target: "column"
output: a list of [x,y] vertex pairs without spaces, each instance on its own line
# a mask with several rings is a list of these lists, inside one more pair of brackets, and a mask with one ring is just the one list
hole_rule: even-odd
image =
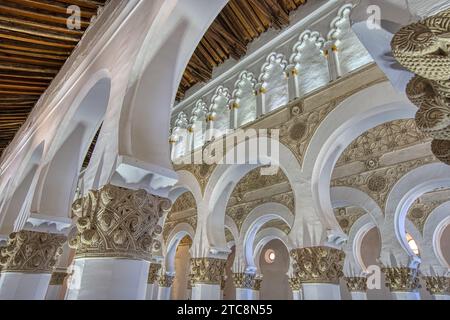
[[233,280],[236,290],[236,300],[259,300],[259,296],[261,285],[262,279],[258,277],[254,274],[244,273],[233,273]]
[[67,300],[145,300],[149,268],[151,259],[152,250],[160,245],[154,238],[163,231],[158,222],[170,208],[170,201],[150,194],[143,190],[135,191],[108,185],[97,191],[90,191],[86,197],[77,201],[73,207],[74,214],[78,217],[77,224],[78,233],[69,242],[70,246],[76,250],[74,265],[74,272],[68,291]]
[[331,81],[334,81],[341,77],[342,73],[340,66],[338,51],[338,49],[335,43],[335,41],[328,41],[324,46],[324,54],[327,59],[329,72]]
[[61,293],[64,283],[64,282],[68,276],[68,275],[67,271],[55,271],[51,276],[50,282],[47,291],[45,300],[62,300],[63,297],[61,296],[62,292]]
[[389,267],[381,269],[385,273],[386,281],[386,285],[390,290],[392,294],[394,300],[420,300],[420,293],[418,292],[419,284],[418,272],[417,269],[406,267]]
[[0,257],[0,264],[2,267],[2,272],[0,278],[0,300],[44,300],[48,289],[52,273],[59,257],[62,252],[62,246],[66,240],[66,236],[62,235],[52,234],[30,231],[21,231],[16,233],[12,233],[8,240],[7,246],[1,249]]
[[155,263],[151,263],[150,266],[147,281],[147,283],[146,300],[155,300],[157,299],[158,289],[158,283],[157,285],[158,278],[158,274],[162,267],[161,264]]
[[265,98],[266,89],[261,85],[263,84],[257,84],[255,87],[256,103],[257,101],[256,108],[256,118],[258,118],[262,116],[266,113]]
[[290,102],[300,97],[300,93],[299,88],[300,88],[299,79],[299,73],[295,65],[288,65],[286,69],[286,74],[288,81],[288,88],[289,102]]
[[422,278],[426,281],[426,287],[427,291],[431,294],[433,299],[436,300],[450,300],[450,279],[449,277],[439,276],[427,276]]
[[193,283],[192,294],[192,300],[221,300],[221,284],[224,273],[226,262],[226,260],[214,258],[191,258],[191,278]]
[[303,295],[301,285],[298,276],[294,276],[289,278],[289,284],[293,293],[293,300],[303,300]]
[[158,295],[157,300],[171,300],[171,289],[175,277],[173,275],[165,274],[164,274],[159,277],[158,282],[159,287],[158,288]]
[[230,129],[237,129],[238,127],[238,110],[240,106],[239,105],[236,101],[235,99],[231,99],[229,103],[230,113]]
[[291,256],[294,261],[294,269],[303,290],[303,300],[341,300],[340,287],[339,283],[340,279],[343,275],[342,266],[345,255],[343,251],[325,246],[295,249],[291,252]]
[[367,282],[367,278],[365,277],[345,277],[347,287],[351,295],[353,301],[354,300],[367,300],[367,288],[368,290]]

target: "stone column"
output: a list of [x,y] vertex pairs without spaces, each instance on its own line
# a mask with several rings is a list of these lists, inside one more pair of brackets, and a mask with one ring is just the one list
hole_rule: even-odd
[[44,300],[47,292],[52,274],[58,258],[62,252],[62,246],[66,240],[66,236],[62,235],[52,234],[30,231],[21,231],[16,233],[12,233],[8,240],[7,246],[1,249],[0,265],[2,266],[2,272],[0,278],[0,300]]
[[48,287],[46,295],[46,300],[62,300],[61,293],[62,287],[63,289],[64,282],[68,276],[68,273],[65,271],[55,271],[51,276],[49,287]]
[[386,285],[390,290],[392,294],[394,300],[420,300],[420,293],[418,292],[419,284],[418,272],[417,269],[406,267],[389,267],[381,269],[385,273],[386,281]]
[[303,290],[303,296],[304,300],[340,300],[341,298],[339,281],[343,274],[343,261],[345,256],[344,252],[333,248],[321,246],[314,247],[295,249],[291,252],[291,256],[294,262],[294,271],[298,278]]
[[434,300],[450,300],[450,279],[449,277],[439,276],[427,276],[422,278],[426,281],[426,287],[427,291],[431,294]]
[[191,258],[191,277],[193,285],[192,292],[192,300],[221,300],[221,284],[226,264],[226,260],[214,258]]
[[78,233],[69,242],[70,246],[76,249],[74,265],[74,272],[68,291],[67,299],[72,300],[144,300],[146,296],[148,274],[152,250],[160,248],[160,243],[154,239],[163,230],[157,223],[170,208],[170,201],[150,194],[143,190],[135,191],[108,185],[97,191],[90,191],[86,197],[76,202],[73,207],[74,214],[78,217],[77,225]]
[[303,300],[303,294],[300,281],[298,277],[299,276],[294,276],[290,278],[289,279],[289,284],[293,293],[293,300]]
[[149,270],[147,281],[146,301],[147,300],[157,300],[158,288],[158,274],[160,271],[163,265],[155,263],[151,263]]
[[157,300],[171,300],[171,290],[174,280],[175,277],[172,275],[164,274],[159,277],[158,282],[159,287],[158,288],[158,295]]
[[353,301],[354,300],[367,300],[367,288],[368,290],[367,282],[367,278],[365,277],[345,277],[347,287],[351,295]]
[[341,77],[342,74],[339,60],[338,49],[335,43],[335,41],[328,41],[324,46],[324,54],[327,59],[330,78],[330,81],[334,81]]
[[299,87],[300,89],[299,78],[299,73],[297,69],[294,65],[288,65],[286,69],[286,74],[288,81],[288,88],[289,102],[290,102],[300,97],[300,92]]
[[266,89],[261,85],[263,84],[257,84],[255,88],[256,102],[256,118],[258,118],[262,116],[266,113],[266,106],[265,97]]
[[259,300],[260,295],[260,291],[262,279],[257,277],[255,274],[243,273],[233,273],[233,280],[236,290],[236,300]]

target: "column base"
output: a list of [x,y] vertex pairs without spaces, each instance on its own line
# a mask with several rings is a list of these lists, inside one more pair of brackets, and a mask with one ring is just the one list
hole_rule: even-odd
[[149,262],[139,260],[111,259],[107,258],[103,259],[91,258],[93,259],[76,259],[73,269],[74,273],[68,288],[67,300],[145,300],[146,293]]
[[192,300],[221,300],[221,289],[219,284],[215,285],[216,284],[195,284],[195,285],[192,289]]
[[10,273],[6,272],[1,274],[0,279],[0,300],[45,300],[51,277],[51,274],[42,274]]
[[341,300],[340,286],[335,284],[328,284],[320,283],[316,284],[302,284],[303,290],[303,294],[304,300]]
[[236,300],[259,300],[259,291],[245,288],[236,288]]
[[394,300],[421,300],[419,292],[392,292],[393,301]]

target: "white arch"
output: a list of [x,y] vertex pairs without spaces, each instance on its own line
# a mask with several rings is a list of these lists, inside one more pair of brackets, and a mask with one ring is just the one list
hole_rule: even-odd
[[450,201],[449,201],[442,204],[433,210],[428,217],[425,223],[423,233],[422,263],[421,268],[422,272],[428,275],[432,275],[430,268],[433,268],[433,271],[441,275],[445,274],[450,269],[450,265],[446,260],[441,249],[441,237],[443,232],[450,223]]
[[[297,160],[291,151],[281,143],[269,139],[272,145],[279,144],[279,159],[270,155],[258,155],[250,154],[249,163],[258,163],[258,165],[220,165],[216,167],[211,176],[206,187],[204,202],[208,207],[207,228],[208,240],[212,246],[225,247],[225,239],[221,227],[225,218],[225,209],[231,194],[234,188],[241,179],[252,170],[256,168],[270,163],[273,165],[279,165],[288,179],[294,194],[295,203],[298,203],[298,198],[301,191],[300,166]],[[227,150],[227,155],[234,154],[236,149],[245,148],[246,143],[242,142],[230,150]],[[258,145],[258,138],[250,138],[249,145],[253,144]]]
[[[234,244],[236,244],[239,239],[239,230],[236,224],[232,218],[227,215],[226,214],[225,221],[225,228],[226,228],[230,231],[233,236],[234,240]],[[230,247],[229,244],[228,242],[228,247]]]
[[333,208],[352,206],[358,207],[364,209],[370,216],[377,225],[381,225],[383,223],[384,217],[382,210],[373,198],[372,198],[366,193],[358,189],[350,187],[332,187],[331,190],[331,196],[332,204]]
[[[405,226],[407,213],[409,209],[416,199],[425,193],[439,188],[450,187],[450,167],[442,163],[433,163],[422,166],[411,171],[401,178],[394,186],[388,196],[386,204],[385,217],[385,222],[382,229],[382,234],[383,246],[382,255],[386,260],[387,251],[391,249],[395,256],[401,256],[401,249],[396,248],[395,244],[399,244],[404,251],[411,257],[414,256],[406,240],[405,234],[407,230]],[[403,263],[407,263],[404,259]]]
[[181,223],[176,225],[174,229],[169,234],[165,248],[165,271],[169,274],[175,274],[175,257],[178,246],[180,242],[184,237],[189,236],[192,240],[194,239],[195,231],[192,226],[186,223]]
[[280,220],[286,223],[291,229],[293,225],[294,217],[290,210],[284,205],[272,202],[270,203],[265,203],[253,209],[245,220],[242,226],[240,236],[236,250],[238,253],[242,254],[244,258],[244,262],[246,266],[254,266],[254,263],[253,259],[254,255],[253,249],[256,236],[262,227],[267,223],[274,220]]
[[261,270],[259,262],[260,262],[260,257],[262,249],[271,241],[276,239],[281,241],[285,246],[289,253],[293,248],[293,247],[287,235],[281,230],[277,228],[268,228],[260,231],[257,235],[255,239],[253,248],[254,256],[253,255],[254,266],[248,271],[252,271],[257,274],[261,274]]
[[59,140],[53,141],[46,158],[46,164],[42,167],[33,200],[31,210],[34,213],[59,219],[69,218],[70,210],[74,197],[80,171],[86,154],[96,133],[102,122],[106,113],[109,102],[111,89],[111,79],[107,70],[101,70],[93,76],[80,92],[73,102],[74,107],[65,117],[56,135]]
[[397,93],[387,81],[360,91],[339,104],[322,122],[308,145],[304,158],[302,173],[305,178],[310,177],[311,181],[311,190],[314,204],[328,228],[335,228],[336,224],[332,208],[329,188],[333,170],[340,156],[350,143],[364,132],[378,125],[389,121],[414,117],[417,108],[408,101],[404,94]]
[[177,184],[170,190],[168,198],[174,203],[179,196],[186,192],[190,192],[193,196],[195,200],[198,208],[198,204],[201,203],[203,197],[200,185],[198,181],[194,175],[189,171],[184,170],[177,171],[178,179]]

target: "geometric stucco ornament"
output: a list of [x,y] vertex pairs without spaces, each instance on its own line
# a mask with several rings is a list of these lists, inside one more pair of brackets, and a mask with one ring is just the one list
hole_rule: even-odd
[[419,287],[419,280],[418,273],[417,269],[406,267],[390,267],[388,268],[384,268],[381,270],[385,273],[386,281],[386,285],[390,290],[392,292],[411,292],[416,291]]
[[438,159],[445,164],[450,165],[450,140],[434,140],[433,139],[431,149],[432,147],[432,152],[435,156]]
[[28,231],[21,231],[16,233],[12,233],[9,237],[7,246],[1,249],[0,259],[0,263],[3,273],[9,272],[28,273],[51,274],[56,264],[58,259],[62,252],[62,246],[67,240],[66,236],[62,235],[53,234]]
[[158,224],[159,220],[170,210],[171,204],[170,200],[149,194],[144,190],[135,191],[111,185],[107,185],[97,191],[90,191],[87,196],[75,202],[72,208],[74,215],[78,217],[77,224],[77,233],[69,242],[70,247],[76,249],[76,258],[120,258],[150,261],[155,239],[162,231]]
[[255,274],[243,273],[234,273],[233,276],[233,281],[235,288],[249,289],[257,291],[260,291],[262,279],[258,278],[257,279]]
[[295,249],[291,251],[291,256],[294,262],[294,267],[295,273],[301,284],[308,283],[320,283],[339,284],[340,279],[343,275],[343,262],[346,254],[343,251],[328,247],[320,246],[318,247],[314,247]]

